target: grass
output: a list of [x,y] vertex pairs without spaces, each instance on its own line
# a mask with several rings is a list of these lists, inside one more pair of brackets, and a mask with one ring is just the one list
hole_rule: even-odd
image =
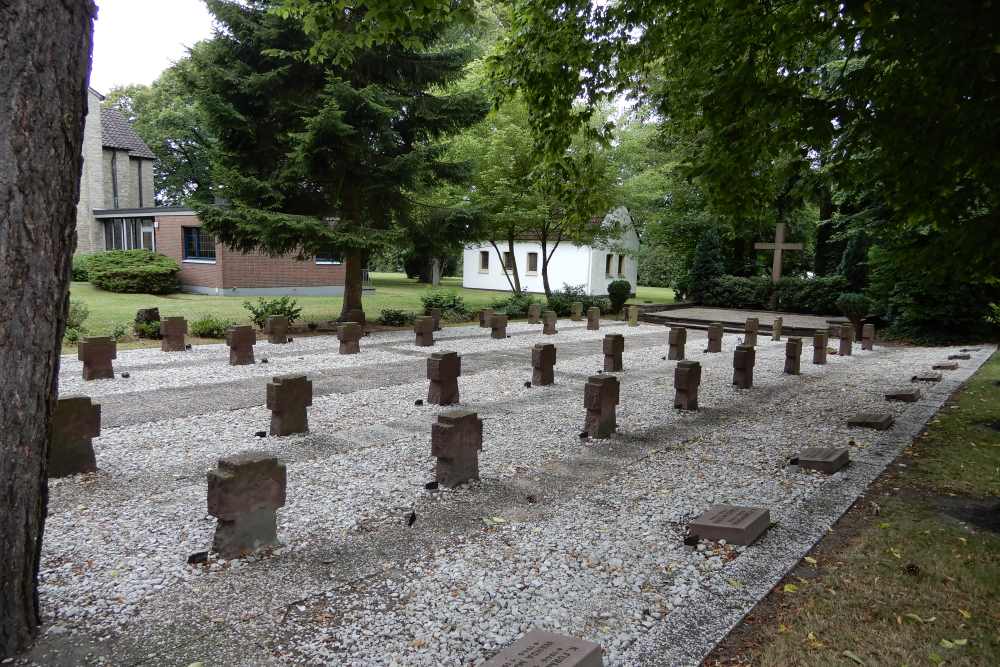
[[742,647],[734,652],[724,644],[720,652],[729,656],[707,664],[802,665],[1000,665],[1000,532],[1000,432],[989,426],[1000,420],[1000,355],[996,355],[951,399],[899,462],[842,521],[751,615],[750,639],[741,638]]
[[[71,297],[84,303],[90,309],[90,315],[84,326],[89,335],[107,335],[116,324],[126,324],[130,328],[136,312],[140,308],[159,308],[161,316],[183,316],[191,321],[208,314],[242,323],[249,323],[249,314],[243,307],[244,297],[210,296],[181,293],[163,296],[140,294],[120,294],[103,291],[86,282],[72,282]],[[373,320],[386,308],[417,312],[423,309],[420,297],[434,288],[395,273],[372,273],[371,277],[376,290],[373,294],[366,294],[363,299],[367,316]],[[294,298],[302,309],[302,322],[334,320],[340,313],[342,298],[338,296],[303,296]],[[510,292],[464,289],[461,285],[461,278],[451,277],[442,279],[441,289],[453,291],[462,296],[471,312],[488,306],[492,301],[509,296]],[[672,302],[673,294],[670,289],[638,287],[636,303],[649,300],[660,302]]]

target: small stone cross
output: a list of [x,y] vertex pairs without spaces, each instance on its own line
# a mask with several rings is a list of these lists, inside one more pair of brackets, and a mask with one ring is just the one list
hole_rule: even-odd
[[556,356],[557,350],[555,345],[539,343],[534,345],[532,349],[532,384],[539,386],[550,385],[554,383],[554,366],[556,362]]
[[267,384],[266,407],[272,411],[270,427],[270,435],[281,436],[308,432],[308,421],[307,408],[312,405],[313,384],[305,375],[285,375],[275,377]]
[[701,380],[701,365],[698,361],[682,360],[676,365],[674,376],[675,395],[674,402],[674,407],[683,410],[698,410],[698,392]]
[[226,342],[230,350],[229,359],[230,365],[250,365],[254,364],[254,346],[256,342],[256,333],[252,327],[248,325],[231,326],[226,332]]
[[478,460],[479,452],[482,448],[482,422],[475,412],[457,410],[440,414],[436,423],[432,424],[432,455],[437,458],[435,469],[435,481],[449,489],[473,479],[479,479]]
[[107,379],[114,379],[112,360],[116,358],[116,343],[111,337],[86,337],[78,344],[78,359],[83,362],[82,376],[84,380]]
[[624,336],[621,334],[607,334],[603,340],[604,367],[604,371],[609,372],[619,372],[623,370],[622,356],[625,344]]
[[612,375],[598,375],[589,377],[585,386],[584,401],[587,412],[585,421],[584,430],[591,438],[600,439],[608,438],[617,429],[616,416],[616,407],[619,402],[620,388],[618,379]]
[[286,344],[288,341],[287,332],[288,334],[289,323],[287,317],[281,316],[269,316],[265,321],[264,331],[268,336],[268,342],[272,344]]
[[427,361],[427,376],[430,381],[427,402],[431,404],[446,405],[458,403],[460,399],[459,395],[458,378],[461,374],[461,357],[455,352],[436,352],[431,354]]

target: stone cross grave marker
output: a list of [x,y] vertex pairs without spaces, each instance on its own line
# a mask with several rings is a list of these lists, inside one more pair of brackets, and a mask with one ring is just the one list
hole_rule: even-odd
[[529,324],[536,324],[540,323],[542,310],[540,304],[534,303],[528,306],[527,316]]
[[777,223],[775,231],[774,243],[755,243],[754,247],[758,250],[773,250],[772,275],[772,283],[778,283],[781,277],[782,271],[782,256],[784,251],[803,251],[803,243],[785,243],[785,223]]
[[636,305],[626,306],[626,311],[628,326],[633,327],[637,327],[639,324],[640,307]]
[[73,395],[58,399],[52,420],[52,430],[48,455],[48,478],[56,478],[83,473],[95,472],[97,468],[92,439],[100,435],[101,419],[101,406],[92,402],[89,397]]
[[208,513],[218,519],[212,547],[223,559],[232,559],[253,553],[263,548],[278,545],[276,510],[286,504],[286,466],[270,453],[251,451],[218,460],[218,468],[208,472],[208,491],[207,495]]
[[583,302],[571,302],[571,312],[570,317],[572,321],[581,321],[583,312]]
[[780,341],[782,336],[783,328],[783,317],[776,317],[772,325],[772,341]]
[[184,317],[174,317],[162,318],[160,322],[161,346],[161,351],[168,352],[185,351],[185,335],[188,330],[188,325]]
[[591,307],[587,309],[587,330],[599,330],[600,326],[600,309],[597,307]]
[[85,337],[78,345],[78,359],[83,362],[82,377],[85,381],[100,379],[114,379],[112,360],[116,358],[116,343],[111,337]]
[[757,346],[757,338],[759,331],[759,318],[747,318],[746,320],[743,345],[753,346]]
[[937,370],[956,370],[959,368],[959,364],[956,362],[939,362],[932,365],[932,369]]
[[530,630],[513,644],[486,662],[482,667],[603,667],[602,649],[599,644],[571,637],[538,630]]
[[362,324],[355,322],[344,322],[338,328],[337,336],[339,341],[339,354],[356,354],[360,353],[360,340],[363,336]]
[[875,337],[876,335],[874,324],[864,324],[862,328],[862,343],[861,350],[873,350]]
[[491,318],[491,339],[507,339],[507,327],[509,319],[508,315],[504,314],[494,314]]
[[432,353],[427,360],[427,376],[430,381],[427,400],[428,404],[447,405],[458,403],[460,399],[458,383],[458,378],[461,374],[461,358],[455,351]]
[[727,543],[739,545],[750,545],[760,537],[770,526],[770,515],[767,509],[726,505],[717,505],[711,507],[689,523],[688,529],[691,534],[707,540],[720,540],[725,539]]
[[724,334],[724,328],[722,323],[715,322],[717,323],[711,323],[708,327],[708,344],[707,351],[710,353],[720,353],[722,350],[722,341]]
[[557,332],[556,326],[557,320],[557,313],[552,310],[547,310],[542,313],[543,323],[543,335],[555,335]]
[[270,435],[283,436],[308,432],[308,421],[307,408],[312,405],[313,385],[306,375],[292,375],[273,376],[272,381],[267,384],[266,407],[271,410]]
[[683,327],[672,327],[668,333],[668,360],[683,360],[685,357],[685,348],[687,336],[687,329]]
[[823,330],[817,330],[814,335],[813,340],[813,365],[823,365],[827,363],[828,332]]
[[701,380],[701,366],[698,361],[682,360],[675,366],[674,381],[675,392],[674,403],[674,408],[682,410],[689,410],[694,411],[698,410],[698,393]]
[[623,334],[607,334],[603,340],[604,371],[609,372],[619,372],[623,370],[623,365],[622,356],[625,344],[625,340]]
[[475,412],[460,410],[441,413],[432,427],[432,454],[437,460],[435,468],[435,481],[449,489],[474,479],[479,479],[478,459],[482,444],[482,422]]
[[938,372],[924,371],[916,374],[911,377],[911,382],[939,382],[942,378],[942,374]]
[[415,341],[415,345],[419,347],[428,347],[434,345],[434,329],[433,318],[429,316],[416,317],[414,323]]
[[248,325],[238,325],[229,327],[226,331],[226,343],[229,348],[229,365],[253,365],[255,361],[254,352],[254,346],[256,342],[256,333],[252,327]]
[[885,394],[885,401],[907,402],[910,403],[918,401],[922,396],[922,391],[918,388],[914,388],[910,389],[902,389],[889,392]]
[[427,315],[431,317],[434,323],[433,330],[436,332],[441,330],[441,326],[440,324],[442,316],[442,308],[429,308]]
[[554,383],[554,366],[556,363],[556,356],[557,352],[555,344],[548,344],[538,343],[533,346],[532,351],[532,384],[539,386],[550,385]]
[[852,354],[854,335],[854,328],[852,324],[847,324],[840,327],[840,336],[838,354],[841,356],[851,356]]
[[608,438],[617,429],[616,414],[616,406],[619,402],[620,388],[618,379],[611,375],[598,375],[589,377],[585,386],[584,401],[587,412],[584,426],[584,430],[591,438],[600,439]]
[[800,374],[801,357],[802,349],[802,339],[799,337],[790,337],[786,343],[785,358],[784,373],[796,375]]
[[822,447],[804,448],[799,455],[799,468],[804,469],[812,469],[828,474],[833,474],[850,463],[849,448]]
[[288,331],[289,325],[288,318],[284,316],[268,316],[265,321],[264,331],[268,337],[268,342],[272,344],[286,344],[288,341]]
[[733,359],[734,373],[732,384],[741,389],[748,389],[752,387],[753,383],[753,371],[755,363],[755,347],[747,345],[738,345],[735,350]]
[[491,319],[494,313],[493,309],[481,309],[479,312],[479,322],[480,328],[491,328]]
[[894,422],[894,418],[891,414],[883,413],[862,413],[850,418],[847,423],[849,427],[868,428],[882,431],[890,429]]

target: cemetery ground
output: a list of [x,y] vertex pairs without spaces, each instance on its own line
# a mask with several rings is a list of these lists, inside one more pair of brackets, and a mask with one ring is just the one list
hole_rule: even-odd
[[[919,383],[924,395],[914,403],[885,402],[885,393],[917,386],[910,378],[962,349],[879,345],[814,366],[804,351],[800,375],[783,374],[787,343],[759,335],[752,388],[733,387],[733,353],[742,336],[725,334],[721,353],[708,353],[705,331],[687,331],[686,358],[702,364],[698,412],[673,409],[675,361],[667,361],[667,328],[605,319],[598,330],[561,318],[555,335],[542,335],[541,325],[513,322],[499,339],[477,325],[445,328],[432,348],[416,347],[412,331],[379,331],[361,339],[361,354],[340,355],[335,337],[298,338],[286,345],[257,343],[257,365],[229,366],[226,346],[208,344],[172,354],[153,349],[119,350],[113,379],[82,382],[80,361],[65,355],[60,372],[60,395],[85,394],[101,405],[102,432],[94,441],[98,471],[51,481],[39,591],[47,622],[37,647],[20,662],[44,664],[253,665],[316,664],[371,665],[478,665],[533,627],[600,642],[606,665],[649,666],[696,664],[786,575],[897,456],[907,449],[948,399],[995,350],[981,345],[935,382]],[[206,512],[207,474],[223,458],[251,450],[269,451],[287,467],[287,499],[277,512],[279,547],[233,561],[203,554],[211,545],[217,520]],[[435,476],[430,429],[437,417],[456,408],[474,411],[484,423],[477,481],[452,489],[426,487]],[[617,432],[605,440],[582,437],[585,382],[601,370],[605,334],[625,336]],[[685,544],[686,525],[713,504],[767,508],[772,523],[759,540],[747,547],[708,541]],[[305,373],[314,384],[308,434],[267,438],[266,384],[274,375]],[[427,354],[448,349],[462,355],[459,406],[428,405]],[[804,447],[848,447],[852,463],[830,476],[789,464]],[[533,344],[556,344],[555,385],[529,387]],[[860,412],[886,412],[896,423],[885,432],[849,427],[846,421]]]
[[960,391],[953,395],[928,426],[796,568],[792,570],[705,662],[709,665],[837,665],[850,664],[941,665],[1000,665],[1000,462],[1000,356],[994,355]]

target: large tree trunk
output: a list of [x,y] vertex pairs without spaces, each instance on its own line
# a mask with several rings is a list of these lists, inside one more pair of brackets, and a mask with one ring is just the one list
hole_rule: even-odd
[[514,251],[514,240],[511,236],[508,240],[508,251],[512,259],[513,265],[511,269],[513,284],[512,286],[515,293],[520,294],[522,290],[520,285],[518,269],[515,252]]
[[0,70],[4,88],[0,110],[0,381],[0,592],[0,658],[11,656],[31,642],[40,623],[37,581],[47,499],[47,451],[51,417],[56,401],[59,358],[67,308],[70,263],[76,240],[76,212],[82,165],[81,155],[92,44],[92,24],[96,9],[90,0],[39,2],[35,0],[5,0],[0,9]]
[[351,250],[346,253],[345,260],[345,274],[344,295],[341,315],[341,319],[346,321],[350,311],[356,309],[363,310],[362,302],[363,284],[363,270],[364,256],[362,250]]

